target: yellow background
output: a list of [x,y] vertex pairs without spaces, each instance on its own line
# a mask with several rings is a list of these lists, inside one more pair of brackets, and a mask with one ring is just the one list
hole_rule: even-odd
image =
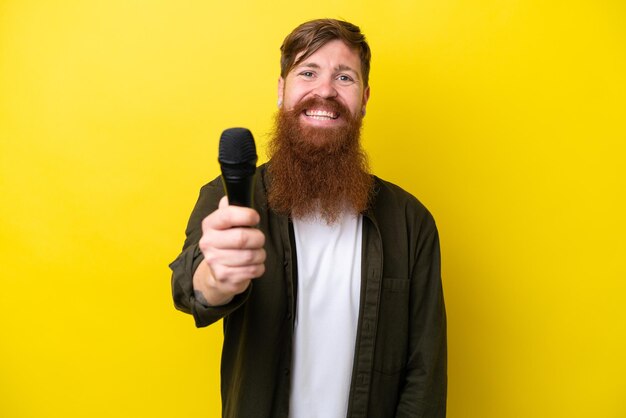
[[449,418],[578,417],[626,418],[626,196],[626,4],[622,1],[475,0],[270,2],[141,0],[69,1],[3,0],[0,9],[0,417],[131,417],[218,416],[220,325],[196,331],[191,318],[173,309],[167,265],[181,249],[185,225],[200,186],[217,175],[217,144],[222,129],[243,125],[254,131],[262,156],[276,106],[279,48],[284,36],[301,21],[319,17],[341,17],[361,25],[373,49],[370,99],[363,138],[374,172],[416,194],[435,213],[442,239],[444,283],[449,321]]

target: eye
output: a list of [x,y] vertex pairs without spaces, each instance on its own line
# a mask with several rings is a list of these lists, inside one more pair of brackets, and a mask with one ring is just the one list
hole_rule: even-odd
[[337,77],[337,78],[339,81],[345,84],[353,83],[354,81],[355,80],[351,77],[345,74],[342,74]]
[[300,73],[300,75],[306,78],[312,78],[314,75],[315,74],[311,71],[304,71]]

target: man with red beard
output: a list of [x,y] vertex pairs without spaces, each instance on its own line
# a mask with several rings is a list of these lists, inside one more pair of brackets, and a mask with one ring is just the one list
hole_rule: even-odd
[[223,319],[222,386],[223,417],[444,417],[446,409],[446,322],[440,273],[439,240],[434,220],[426,208],[407,192],[370,174],[359,138],[369,94],[370,49],[358,27],[343,21],[323,19],[303,23],[287,36],[281,48],[281,76],[279,80],[276,128],[270,146],[270,162],[257,170],[254,209],[229,206],[219,178],[204,186],[190,219],[183,251],[171,265],[173,296],[177,308],[193,315],[199,328]]

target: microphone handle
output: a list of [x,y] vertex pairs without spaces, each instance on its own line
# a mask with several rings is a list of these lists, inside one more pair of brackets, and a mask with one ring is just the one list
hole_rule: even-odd
[[226,193],[228,197],[229,205],[234,205],[252,208],[253,204],[253,191],[254,175],[251,176],[239,177],[226,176],[222,175],[222,181],[224,185]]

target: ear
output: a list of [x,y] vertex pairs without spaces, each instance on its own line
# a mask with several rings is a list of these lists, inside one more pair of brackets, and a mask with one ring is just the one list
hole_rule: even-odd
[[370,88],[368,85],[364,90],[363,94],[362,103],[362,114],[365,115],[366,110],[366,106],[370,96]]
[[281,77],[279,77],[278,82],[277,94],[278,96],[278,107],[281,107],[282,105],[284,94],[284,90],[285,80]]

